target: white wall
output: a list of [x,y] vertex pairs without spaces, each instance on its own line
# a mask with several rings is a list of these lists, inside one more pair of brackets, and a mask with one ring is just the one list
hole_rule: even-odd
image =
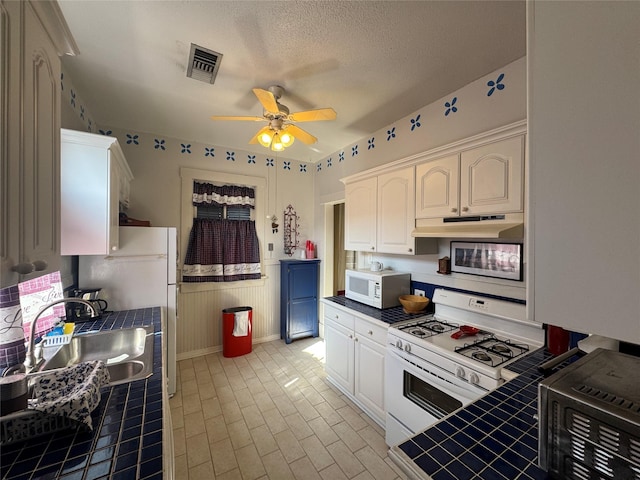
[[[325,204],[344,200],[344,185],[339,179],[359,172],[515,122],[526,118],[526,58],[523,57],[493,72],[389,125],[370,136],[364,137],[356,143],[331,154],[316,165],[315,182],[315,228],[318,238],[322,237],[325,223]],[[449,239],[439,239],[439,255],[425,255],[412,257],[396,255],[376,255],[376,259],[396,269],[411,272],[413,280],[450,286],[521,299],[525,298],[525,282],[516,282],[457,274],[446,276],[436,274],[438,257],[449,255]],[[495,82],[502,73],[501,89],[494,89],[490,96],[488,82]],[[319,246],[323,252],[330,250],[329,242],[323,241]],[[447,114],[446,101],[458,111]],[[328,286],[331,282],[323,277],[322,285]],[[458,100],[452,105],[453,97]],[[419,117],[419,125],[414,120]],[[394,137],[388,133],[393,131]]]

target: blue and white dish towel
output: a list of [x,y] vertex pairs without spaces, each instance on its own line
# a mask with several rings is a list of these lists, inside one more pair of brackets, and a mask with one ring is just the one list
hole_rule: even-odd
[[28,408],[48,414],[67,417],[84,424],[92,429],[91,413],[98,405],[101,398],[100,389],[109,383],[110,379],[109,372],[104,361],[89,361],[33,377],[30,382],[33,389],[32,399],[29,400]]

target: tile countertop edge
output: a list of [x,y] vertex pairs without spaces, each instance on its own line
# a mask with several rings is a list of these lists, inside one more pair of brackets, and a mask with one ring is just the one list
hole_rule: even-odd
[[408,314],[404,312],[401,306],[388,308],[383,310],[379,309],[348,299],[343,296],[334,296],[332,297],[325,297],[320,299],[321,304],[328,305],[364,319],[385,328],[392,324],[402,321],[423,317],[428,314],[427,310],[418,314]]
[[76,333],[100,331],[154,325],[154,349],[153,374],[148,378],[101,389],[102,400],[92,415],[94,429],[90,432],[67,430],[36,437],[29,441],[4,446],[0,455],[0,476],[3,480],[42,479],[105,479],[138,478],[148,480],[172,479],[171,466],[165,459],[167,435],[165,431],[170,420],[165,413],[168,409],[166,390],[162,385],[166,367],[163,356],[163,318],[162,307],[150,307],[109,313],[98,320],[76,324]]
[[[174,480],[175,476],[174,442],[173,433],[173,428],[169,401],[170,397],[167,388],[162,388],[162,418],[163,432],[162,436],[163,454],[163,480]],[[168,379],[167,367],[167,347],[166,343],[167,339],[163,333],[162,338],[162,379]],[[167,332],[167,315],[166,306],[161,307],[161,324],[162,332]],[[165,380],[165,386],[167,385]]]
[[388,453],[393,462],[412,480],[436,480],[453,478],[543,480],[548,478],[546,472],[537,466],[537,448],[538,432],[536,416],[538,383],[545,377],[538,370],[538,366],[553,357],[543,347],[510,365],[516,377],[472,403],[445,417],[422,432],[389,449]]

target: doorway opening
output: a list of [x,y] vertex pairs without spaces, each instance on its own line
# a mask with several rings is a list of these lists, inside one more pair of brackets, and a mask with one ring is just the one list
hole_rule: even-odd
[[345,222],[344,203],[338,203],[333,206],[334,213],[333,224],[334,222],[333,248],[334,252],[333,261],[333,269],[334,273],[333,284],[333,290],[335,295],[344,295],[345,291],[345,270],[355,268],[356,251],[344,250],[345,240]]

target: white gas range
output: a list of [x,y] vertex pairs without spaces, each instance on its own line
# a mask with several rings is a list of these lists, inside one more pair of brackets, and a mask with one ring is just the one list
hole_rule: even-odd
[[436,289],[432,300],[436,313],[391,325],[388,331],[385,373],[386,435],[387,445],[394,445],[418,433],[455,410],[474,401],[514,376],[508,370],[508,365],[544,344],[544,332],[541,324],[525,321],[525,305],[478,296]]

